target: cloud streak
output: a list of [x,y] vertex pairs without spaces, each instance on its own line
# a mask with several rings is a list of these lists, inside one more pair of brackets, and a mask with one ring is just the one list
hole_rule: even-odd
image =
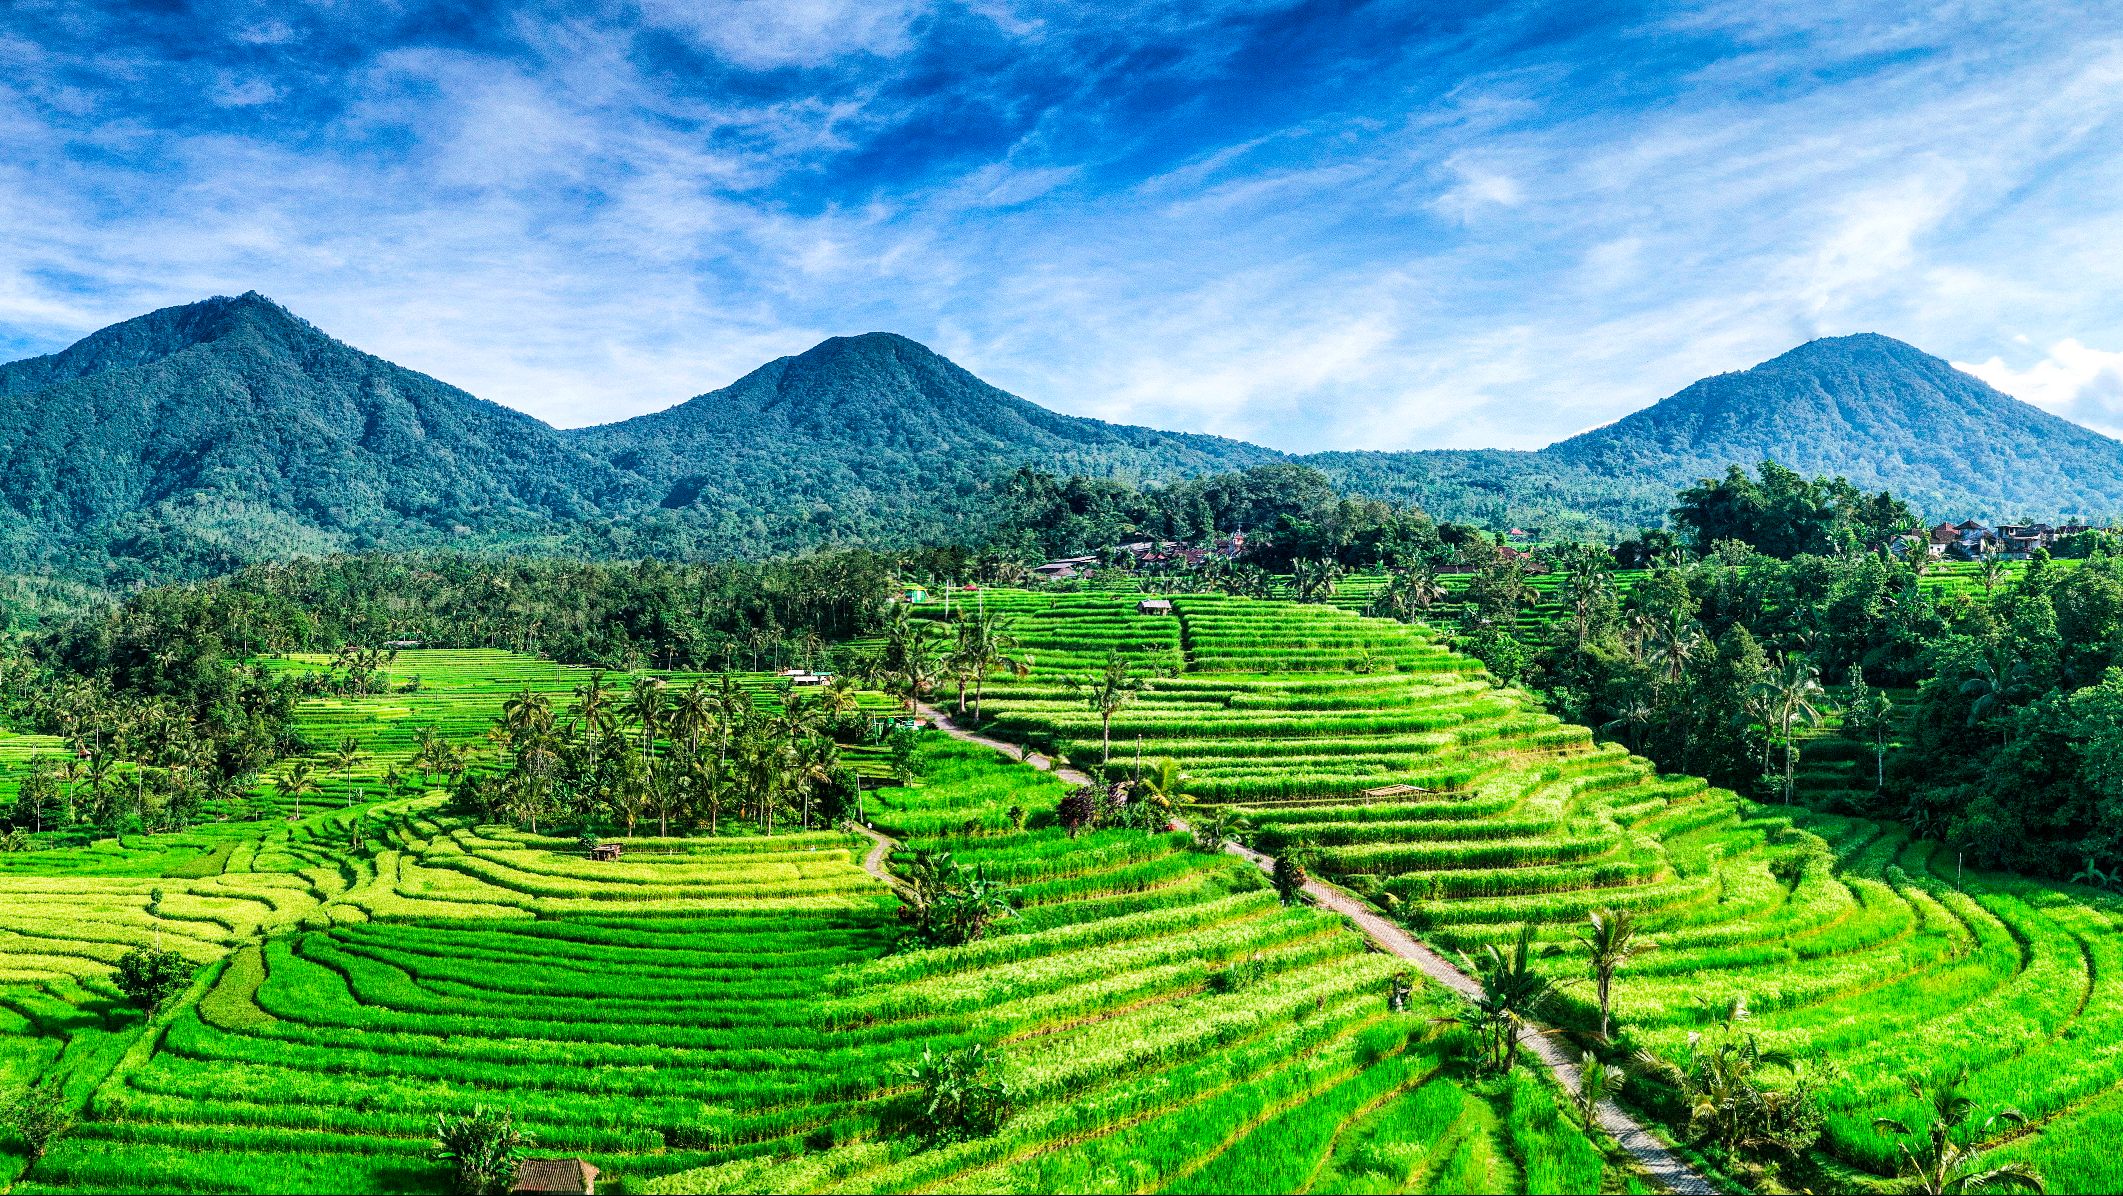
[[1959,361],[2000,387],[2106,429],[2123,425],[2123,398],[2084,346],[2123,346],[2123,158],[2123,28],[1998,4],[1918,14],[1895,6],[1645,6],[1593,24],[1574,6],[1190,4],[1129,11],[1102,6],[734,0],[724,5],[512,6],[461,19],[418,4],[376,12],[239,4],[147,18],[121,6],[28,6],[0,45],[0,357],[51,351],[99,325],[157,306],[256,287],[352,343],[563,425],[611,420],[674,403],[827,335],[889,328],[929,342],[999,384],[1060,410],[1235,435],[1286,448],[1533,447],[1624,414],[1707,373],[1744,367],[1811,336],[1880,330]]

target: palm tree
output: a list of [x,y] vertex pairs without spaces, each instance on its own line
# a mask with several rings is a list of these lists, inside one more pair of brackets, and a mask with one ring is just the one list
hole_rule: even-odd
[[1611,1002],[1612,985],[1616,972],[1636,955],[1653,945],[1637,939],[1638,924],[1631,911],[1599,910],[1591,914],[1587,925],[1578,929],[1574,936],[1586,947],[1595,985],[1600,1015],[1599,1033],[1602,1040],[1610,1040]]
[[667,684],[661,678],[644,677],[636,680],[630,689],[624,703],[626,716],[636,722],[640,729],[642,756],[653,766],[655,742],[665,717]]
[[1619,727],[1630,730],[1630,747],[1633,752],[1642,752],[1643,730],[1656,720],[1659,712],[1646,695],[1638,691],[1631,693],[1629,697],[1616,712],[1617,717],[1601,725],[1601,731]]
[[936,640],[924,627],[912,633],[897,649],[897,665],[892,671],[895,679],[905,691],[909,710],[933,685],[945,666],[937,651]]
[[697,757],[706,738],[716,723],[715,700],[703,681],[697,680],[680,694],[674,702],[669,721],[672,735],[684,748],[685,756]]
[[2008,572],[1999,546],[1995,542],[1985,541],[1979,551],[1979,575],[1987,599],[1992,596],[1996,587],[2003,582]]
[[1570,1094],[1580,1116],[1582,1124],[1589,1130],[1594,1129],[1598,1106],[1623,1086],[1627,1075],[1618,1068],[1611,1067],[1590,1050],[1582,1051],[1579,1063],[1579,1084],[1576,1092]]
[[2004,646],[1979,655],[1972,669],[1972,674],[1960,687],[1960,693],[1971,698],[1969,725],[1973,728],[1989,717],[1997,716],[2002,745],[2009,742],[2010,722],[2003,717],[2016,693],[2024,683],[2028,672],[2025,662],[2011,658]]
[[306,761],[295,761],[276,783],[277,794],[284,801],[292,801],[294,808],[293,817],[298,821],[301,816],[300,804],[303,795],[318,791],[318,786],[311,774],[311,765]]
[[[1955,1141],[1956,1133],[1968,1122],[1974,1111],[1974,1102],[1960,1093],[1970,1074],[1965,1062],[1953,1073],[1941,1075],[1929,1085],[1917,1079],[1907,1084],[1912,1094],[1927,1106],[1927,1120],[1914,1130],[1901,1120],[1885,1117],[1874,1120],[1875,1130],[1910,1140],[1897,1144],[1912,1191],[1930,1196],[1999,1191],[2046,1191],[2040,1176],[2024,1164],[2010,1163],[1983,1170],[1981,1151]],[[2024,1125],[2027,1119],[2015,1109],[2004,1109],[1983,1122],[1975,1137],[1985,1137],[1993,1124]]]
[[1374,599],[1367,613],[1404,622],[1413,622],[1418,611],[1427,611],[1448,594],[1434,571],[1426,567],[1392,570],[1385,585]]
[[842,773],[839,745],[823,735],[811,735],[796,742],[790,763],[790,780],[801,797],[801,816],[804,829],[810,829],[813,800],[816,795],[839,781]]
[[1296,559],[1292,563],[1291,584],[1296,601],[1303,603],[1320,602],[1334,593],[1335,584],[1345,571],[1339,563],[1329,558],[1315,560]]
[[1794,724],[1819,725],[1826,692],[1820,681],[1818,668],[1802,655],[1780,656],[1776,671],[1757,685],[1757,689],[1766,700],[1766,708],[1778,722],[1783,750],[1783,801],[1789,805],[1793,796],[1797,752],[1793,737]]
[[1016,655],[1022,646],[1015,635],[1013,621],[996,612],[986,612],[983,605],[972,617],[961,619],[959,652],[974,671],[974,717],[977,724],[981,720],[986,676],[998,670],[1003,670],[1021,678],[1030,672],[1030,664]]
[[1466,961],[1477,973],[1481,992],[1467,999],[1467,1008],[1460,1014],[1444,1019],[1467,1025],[1483,1037],[1490,1065],[1499,1071],[1511,1068],[1521,1034],[1556,993],[1555,983],[1531,967],[1531,955],[1534,931],[1531,923],[1523,923],[1513,950],[1508,954],[1492,943],[1484,945],[1482,962]]
[[348,736],[342,739],[332,754],[331,760],[334,771],[339,771],[344,780],[350,781],[353,768],[358,764],[363,754],[360,749],[360,742],[356,737]]
[[1132,701],[1137,691],[1143,688],[1143,681],[1130,675],[1128,661],[1116,651],[1109,650],[1106,662],[1101,672],[1095,676],[1071,678],[1068,683],[1071,689],[1084,697],[1090,710],[1100,716],[1102,731],[1102,767],[1110,762],[1110,727],[1113,716]]
[[1582,653],[1590,636],[1594,618],[1603,605],[1614,597],[1616,588],[1610,569],[1610,562],[1605,553],[1589,548],[1572,554],[1566,565],[1564,588],[1569,595],[1572,608],[1573,630],[1578,652]]

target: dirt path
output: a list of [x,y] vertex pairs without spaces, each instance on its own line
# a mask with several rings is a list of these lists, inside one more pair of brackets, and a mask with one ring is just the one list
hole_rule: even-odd
[[876,830],[866,826],[856,825],[853,829],[872,840],[872,846],[863,859],[861,866],[868,873],[897,892],[901,886],[899,880],[886,869],[885,863],[890,854],[898,845],[896,841]]
[[[1316,878],[1308,883],[1304,891],[1320,907],[1345,916],[1383,951],[1410,961],[1425,977],[1462,995],[1478,994],[1479,983],[1441,955],[1355,897]],[[1601,1127],[1665,1189],[1688,1196],[1709,1196],[1719,1191],[1610,1099],[1597,1106],[1596,1114]],[[1554,1039],[1553,1030],[1536,1025],[1526,1044],[1567,1090],[1575,1093],[1581,1082],[1577,1062]],[[951,737],[1016,757],[1018,746],[959,727],[946,713],[926,704],[918,704],[918,711]],[[1023,761],[1078,786],[1092,782],[1086,774],[1069,767],[1057,768],[1042,755],[1027,752]],[[1271,873],[1275,862],[1270,856],[1233,843],[1226,849]],[[1185,823],[1175,820],[1175,828],[1185,829]]]

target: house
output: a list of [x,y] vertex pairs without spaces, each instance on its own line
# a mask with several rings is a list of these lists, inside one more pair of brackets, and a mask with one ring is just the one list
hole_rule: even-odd
[[595,1185],[600,1169],[578,1157],[561,1159],[528,1159],[519,1163],[511,1192],[531,1194],[570,1194],[574,1196],[594,1196]]
[[382,646],[387,649],[394,650],[416,649],[420,647],[421,641],[410,639],[400,639],[385,642]]
[[1089,571],[1097,562],[1097,556],[1080,556],[1052,560],[1030,570],[1034,580],[1053,581],[1074,579]]
[[590,849],[589,858],[598,861],[617,861],[621,856],[624,849],[622,844],[616,843],[600,843]]
[[1147,615],[1170,615],[1175,611],[1172,602],[1167,599],[1143,599],[1136,604],[1136,613]]
[[833,675],[806,673],[800,671],[792,675],[787,675],[791,686],[823,686],[831,680]]
[[2019,558],[2029,557],[2036,548],[2050,548],[2059,537],[2060,530],[2045,523],[2001,524],[1996,530],[1996,534],[2008,556]]
[[1943,522],[1930,530],[1926,537],[1929,555],[1935,558],[1943,556],[1948,550],[1959,542],[1959,532],[1952,523]]

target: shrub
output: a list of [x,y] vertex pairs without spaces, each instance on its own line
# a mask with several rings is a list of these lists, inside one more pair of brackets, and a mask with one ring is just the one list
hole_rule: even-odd
[[527,1149],[535,1143],[532,1136],[520,1130],[509,1112],[477,1106],[470,1115],[455,1118],[438,1113],[435,1145],[430,1157],[454,1165],[453,1189],[464,1196],[492,1196],[509,1191]]
[[1211,989],[1221,993],[1236,993],[1248,989],[1267,975],[1267,965],[1259,951],[1246,958],[1209,974],[1208,982]]
[[23,1140],[28,1165],[34,1166],[43,1156],[50,1143],[66,1134],[74,1124],[72,1110],[65,1097],[63,1079],[51,1076],[27,1087],[0,1112],[0,1119]]
[[1276,858],[1272,877],[1274,886],[1285,904],[1293,904],[1300,900],[1303,889],[1310,879],[1306,869],[1312,855],[1309,844],[1302,838],[1290,842]]
[[919,1089],[908,1124],[914,1134],[932,1145],[987,1136],[999,1129],[1012,1113],[1013,1097],[1009,1084],[996,1074],[1000,1069],[998,1059],[979,1043],[941,1053],[925,1049],[920,1060],[901,1069],[904,1076]]

